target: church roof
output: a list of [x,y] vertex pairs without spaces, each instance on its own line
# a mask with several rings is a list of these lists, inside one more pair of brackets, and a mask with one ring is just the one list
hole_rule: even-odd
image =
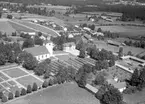
[[49,54],[49,52],[46,47],[47,46],[39,46],[37,47],[33,47],[24,49],[26,52],[30,53],[34,56],[44,55],[45,54]]

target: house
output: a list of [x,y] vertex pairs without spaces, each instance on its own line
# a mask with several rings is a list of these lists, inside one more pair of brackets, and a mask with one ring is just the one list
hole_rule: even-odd
[[117,47],[121,46],[121,43],[115,41],[109,40],[107,40],[107,44],[112,45]]
[[42,46],[27,48],[23,50],[25,51],[32,54],[38,61],[41,61],[51,57],[52,55],[53,57],[53,43],[52,42],[48,42],[48,43]]
[[108,84],[110,84],[116,88],[121,92],[123,92],[126,88],[126,82],[119,82],[113,79],[107,79]]
[[69,43],[64,43],[63,45],[63,49],[66,50],[72,50],[76,48],[76,46],[74,42],[67,42]]

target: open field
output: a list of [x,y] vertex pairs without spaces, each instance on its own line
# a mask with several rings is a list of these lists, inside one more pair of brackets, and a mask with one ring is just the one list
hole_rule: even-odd
[[[97,41],[96,39],[95,43],[97,47],[98,48],[102,49],[103,48],[109,51],[116,52],[114,53],[119,52],[119,47],[118,47],[111,45],[107,45],[106,42],[102,41]],[[124,46],[123,45],[123,50],[124,54],[127,54],[129,50],[130,51],[131,51],[133,55],[137,55],[145,51],[144,50],[144,49],[134,47]]]
[[50,34],[55,37],[59,35],[55,32],[53,31],[51,31],[53,30],[46,27],[42,26],[32,23],[31,23],[27,21],[13,20],[13,22],[17,22],[18,23],[26,26],[34,29],[47,34],[49,35]]
[[105,31],[108,31],[118,33],[119,33],[121,37],[121,35],[128,37],[126,36],[132,36],[145,35],[145,28],[144,30],[145,27],[141,27],[129,26],[96,26],[96,29],[100,28]]
[[27,28],[21,25],[19,25],[13,22],[9,21],[10,24],[16,31],[21,32],[21,31],[28,32],[37,32],[29,28]]
[[124,101],[128,103],[126,104],[145,104],[145,89],[141,90],[143,91],[137,92],[133,94],[127,95],[129,94],[124,94]]
[[76,84],[67,83],[65,84],[56,86],[49,88],[46,89],[42,91],[29,96],[29,95],[23,98],[21,98],[17,100],[10,102],[6,103],[9,104],[49,104],[47,103],[54,104],[100,104],[98,100],[89,92],[84,89],[78,87]]

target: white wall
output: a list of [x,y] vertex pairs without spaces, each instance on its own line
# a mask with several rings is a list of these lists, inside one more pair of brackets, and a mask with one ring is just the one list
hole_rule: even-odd
[[44,60],[51,57],[50,56],[49,54],[45,54],[43,55],[35,56],[38,61],[40,61]]

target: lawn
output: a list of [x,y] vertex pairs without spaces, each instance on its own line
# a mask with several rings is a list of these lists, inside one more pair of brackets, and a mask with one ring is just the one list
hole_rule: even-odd
[[15,78],[26,75],[28,74],[22,70],[18,68],[13,68],[15,69],[4,70],[3,72],[10,76],[10,77]]
[[38,86],[41,86],[42,84],[43,83],[34,77],[30,75],[28,76],[23,77],[21,78],[17,78],[19,79],[15,80],[26,87],[29,85],[33,85],[34,82],[37,83]]
[[124,101],[128,102],[126,103],[129,104],[145,104],[145,88],[144,90],[140,92],[136,92],[135,94],[129,94],[131,95],[125,94],[124,97]]
[[75,84],[66,83],[68,84],[64,84],[62,85],[56,86],[46,89],[43,91],[36,93],[32,95],[26,96],[25,98],[21,98],[17,100],[7,103],[10,104],[100,104],[98,100],[89,92],[84,89],[80,88]]

